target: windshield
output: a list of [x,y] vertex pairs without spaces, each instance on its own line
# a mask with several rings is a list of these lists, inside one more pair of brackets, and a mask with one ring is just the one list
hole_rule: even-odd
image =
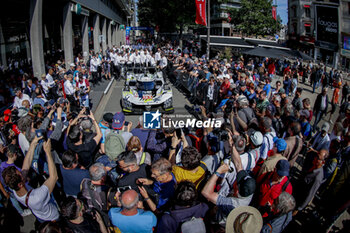
[[151,82],[138,82],[138,89],[144,91],[150,91],[154,90],[154,86],[155,86],[153,81],[149,81]]

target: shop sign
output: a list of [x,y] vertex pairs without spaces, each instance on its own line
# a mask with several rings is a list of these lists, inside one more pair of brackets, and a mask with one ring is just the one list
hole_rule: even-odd
[[346,57],[350,58],[350,50],[342,49],[341,50],[341,55]]
[[306,36],[300,36],[300,41],[302,41],[310,43],[314,43],[315,42],[315,38],[314,37]]
[[316,41],[320,44],[320,48],[322,46],[326,46],[325,49],[330,49],[330,47],[337,47],[338,41],[338,32],[339,28],[338,15],[338,7],[321,5],[316,5]]

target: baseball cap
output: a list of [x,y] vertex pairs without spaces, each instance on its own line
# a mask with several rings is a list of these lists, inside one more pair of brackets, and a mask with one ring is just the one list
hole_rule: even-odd
[[248,131],[248,135],[250,139],[254,145],[254,146],[258,147],[259,146],[263,143],[263,136],[261,132],[260,131],[256,131],[253,129],[249,129]]
[[103,120],[109,123],[112,123],[113,121],[113,117],[114,117],[112,113],[105,113],[103,116]]
[[281,138],[275,137],[273,140],[278,152],[281,152],[286,150],[287,144],[285,140]]
[[276,165],[276,170],[278,175],[281,176],[289,176],[289,172],[290,166],[288,161],[286,160],[279,160]]
[[330,126],[328,122],[324,122],[321,128],[321,132],[322,131],[328,132],[330,128]]
[[6,109],[4,112],[4,120],[6,123],[9,119],[12,113],[10,109]]
[[245,197],[252,195],[255,191],[256,185],[255,180],[251,177],[249,176],[246,170],[240,170],[242,171],[238,172],[237,177],[236,175],[237,184],[240,196]]
[[125,117],[123,113],[121,112],[117,112],[113,117],[112,128],[118,130],[122,129],[125,119]]
[[73,63],[70,64],[71,67],[75,67],[75,64]]

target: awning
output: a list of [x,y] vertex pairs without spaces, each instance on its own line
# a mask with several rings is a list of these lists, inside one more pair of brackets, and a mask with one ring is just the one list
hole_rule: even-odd
[[261,47],[270,48],[275,48],[279,49],[290,50],[290,49],[274,41],[264,40],[256,39],[246,38],[245,41],[253,45]]
[[[216,36],[210,36],[210,46],[218,47],[216,46],[223,47],[228,47],[247,48],[254,48],[254,46],[248,43],[243,39],[238,37],[234,37]],[[207,37],[205,36],[201,36],[201,39],[207,42]]]
[[291,51],[282,50],[273,48],[255,47],[257,48],[247,50],[241,53],[248,55],[261,57],[265,57],[279,59],[287,59],[285,58],[294,59],[301,59],[305,61],[309,61],[313,60],[313,58],[302,52],[294,50],[289,50]]
[[281,50],[272,48],[256,47],[257,48],[247,50],[242,53],[244,54],[253,56],[264,57],[279,59],[284,59],[285,57],[289,57],[290,55],[286,53],[286,51]]
[[312,57],[300,51],[295,50],[291,51],[288,51],[286,52],[290,54],[290,58],[299,59],[301,59],[305,61],[310,61],[315,60]]

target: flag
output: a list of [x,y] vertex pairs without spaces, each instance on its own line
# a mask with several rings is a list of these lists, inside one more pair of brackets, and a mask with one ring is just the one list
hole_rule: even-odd
[[272,16],[274,20],[277,20],[276,9],[276,7],[274,6],[272,6]]
[[196,2],[196,18],[195,22],[196,24],[200,24],[205,26],[207,25],[206,18],[206,0],[195,0]]

